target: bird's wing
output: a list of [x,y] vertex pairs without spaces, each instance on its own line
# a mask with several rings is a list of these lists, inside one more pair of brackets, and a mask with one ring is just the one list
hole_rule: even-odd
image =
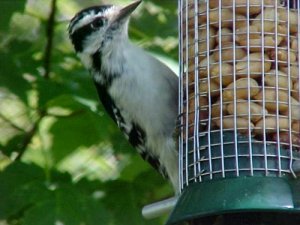
[[145,131],[140,127],[130,118],[125,118],[126,116],[116,105],[108,93],[105,87],[98,82],[95,82],[100,100],[108,114],[114,121],[118,126],[133,147],[137,149],[138,152],[144,160],[148,162],[151,166],[165,177],[168,177],[166,172],[164,168],[160,164],[158,157],[151,154],[154,151],[149,151],[146,146]]

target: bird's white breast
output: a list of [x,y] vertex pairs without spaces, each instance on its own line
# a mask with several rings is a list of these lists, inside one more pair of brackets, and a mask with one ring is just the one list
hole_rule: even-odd
[[[175,93],[166,93],[172,91],[170,85],[163,76],[169,76],[174,74],[164,74],[165,72],[172,73],[168,68],[158,61],[153,58],[142,50],[130,45],[130,47],[126,47],[126,51],[119,50],[117,54],[110,60],[113,64],[109,72],[122,73],[120,78],[115,79],[110,88],[109,92],[116,101],[115,103],[118,107],[122,108],[127,119],[130,119],[141,125],[142,129],[146,131],[147,135],[160,135],[162,131],[169,129],[169,132],[174,127],[165,127],[175,125],[176,111],[170,104],[170,97],[176,95]],[[123,52],[124,55],[119,55]]]

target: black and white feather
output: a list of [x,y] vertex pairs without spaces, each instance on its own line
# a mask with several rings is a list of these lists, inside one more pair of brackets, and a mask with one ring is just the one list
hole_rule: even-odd
[[91,7],[83,10],[76,14],[69,24],[69,36],[79,57],[84,65],[92,74],[98,93],[100,99],[105,109],[117,124],[132,145],[136,148],[140,155],[165,176],[169,178],[173,185],[176,192],[178,191],[178,160],[176,146],[173,136],[175,130],[178,106],[178,77],[166,66],[140,48],[130,43],[127,32],[128,26],[129,16],[141,2],[137,1],[123,8],[111,5],[106,5]]

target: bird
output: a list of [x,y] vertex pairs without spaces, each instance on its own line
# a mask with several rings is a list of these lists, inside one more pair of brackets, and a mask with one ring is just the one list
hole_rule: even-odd
[[77,55],[92,77],[100,100],[105,110],[124,134],[130,144],[134,147],[144,160],[148,162],[167,179],[171,182],[175,193],[179,193],[178,158],[177,142],[175,137],[178,114],[178,76],[169,68],[146,51],[132,43],[129,39],[128,30],[130,17],[133,11],[143,2],[139,0],[123,7],[114,5],[106,5],[92,6],[79,11],[71,20],[68,27],[69,37]]

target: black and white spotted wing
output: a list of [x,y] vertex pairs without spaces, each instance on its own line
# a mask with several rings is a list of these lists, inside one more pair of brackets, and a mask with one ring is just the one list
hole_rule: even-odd
[[107,86],[103,85],[102,86],[99,82],[95,82],[95,83],[99,97],[105,109],[110,116],[115,122],[126,137],[131,145],[138,150],[139,153],[144,160],[150,163],[150,165],[158,171],[165,177],[167,177],[166,171],[160,164],[158,158],[151,154],[152,150],[147,149],[146,144],[146,135],[143,129],[134,122],[124,118],[120,109],[117,107],[107,91]]

